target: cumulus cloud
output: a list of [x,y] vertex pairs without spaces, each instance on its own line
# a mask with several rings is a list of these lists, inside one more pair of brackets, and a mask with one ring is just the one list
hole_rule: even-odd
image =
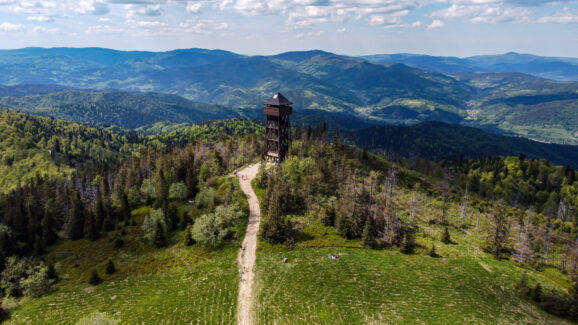
[[24,25],[20,24],[16,24],[8,22],[4,22],[0,23],[0,31],[8,32],[19,31],[24,30]]
[[106,14],[110,11],[108,5],[102,1],[94,0],[79,0],[74,10],[75,12],[81,14],[102,15]]
[[445,24],[443,21],[439,20],[434,20],[428,25],[427,29],[430,30],[440,28],[446,25]]
[[567,10],[562,11],[564,12],[549,15],[545,16],[542,17],[537,20],[538,23],[578,23],[578,11],[571,12]]
[[35,33],[39,33],[52,34],[60,33],[62,30],[59,28],[49,28],[42,26],[38,26],[33,29],[34,34]]
[[489,23],[512,22],[527,22],[531,21],[532,11],[526,8],[520,7],[512,7],[504,6],[503,3],[494,1],[482,4],[477,3],[471,4],[452,4],[449,8],[432,12],[429,16],[436,18],[453,19],[471,22],[472,23]]
[[34,15],[32,16],[28,16],[26,19],[29,21],[34,21],[43,23],[46,22],[53,22],[54,20],[53,18],[45,15]]
[[212,34],[216,31],[223,31],[229,29],[229,25],[224,22],[217,22],[211,19],[207,19],[193,18],[179,24],[179,28],[173,29],[173,31],[178,32],[200,34],[207,35]]
[[96,26],[91,26],[87,28],[86,33],[89,34],[120,34],[124,31],[121,29],[117,28],[110,25],[94,25]]
[[203,3],[202,3],[198,1],[188,1],[186,5],[186,11],[190,13],[196,13],[194,14],[200,13],[203,7]]
[[157,17],[162,15],[164,11],[163,7],[157,4],[155,5],[137,5],[131,4],[126,6],[127,11],[128,9],[127,18],[129,18],[138,16],[143,17]]

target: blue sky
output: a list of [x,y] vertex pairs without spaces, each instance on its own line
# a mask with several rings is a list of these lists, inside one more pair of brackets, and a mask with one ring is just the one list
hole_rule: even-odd
[[180,48],[218,48],[245,54],[271,54],[294,50],[320,49],[337,53],[353,55],[387,53],[419,53],[435,55],[467,56],[481,54],[496,54],[512,51],[542,55],[578,57],[578,1],[570,0],[555,1],[539,0],[417,0],[413,1],[369,0],[354,1],[350,0],[220,0],[208,1],[186,0],[0,0],[0,48],[7,49],[32,46],[51,47],[104,47],[125,50],[139,50],[162,51]]

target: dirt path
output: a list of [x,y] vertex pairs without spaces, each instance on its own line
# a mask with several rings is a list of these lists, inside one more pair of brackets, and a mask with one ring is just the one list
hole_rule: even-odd
[[[256,177],[260,164],[253,164],[238,172],[241,188],[248,200],[250,211],[249,221],[245,237],[242,245],[244,249],[239,251],[238,258],[239,266],[240,270],[244,270],[240,284],[238,300],[237,323],[245,325],[254,323],[254,296],[253,292],[254,276],[254,268],[256,255],[257,239],[260,221],[260,211],[258,199],[251,185],[251,181]],[[241,179],[244,174],[247,179]]]

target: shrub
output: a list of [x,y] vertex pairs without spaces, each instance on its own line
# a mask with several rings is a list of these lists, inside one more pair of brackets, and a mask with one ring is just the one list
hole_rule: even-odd
[[114,264],[112,260],[109,259],[106,268],[106,274],[112,274],[116,272],[116,269]]
[[439,256],[436,251],[435,245],[432,244],[432,246],[429,252],[429,256],[434,257],[434,258]]
[[193,239],[207,246],[217,246],[228,236],[234,232],[234,227],[244,214],[239,208],[237,204],[232,204],[228,206],[221,205],[217,206],[214,213],[205,214],[200,217],[195,223],[192,230],[192,235]]
[[48,275],[48,267],[41,265],[29,269],[27,278],[21,280],[21,284],[23,291],[24,295],[32,297],[38,297],[50,291],[51,286],[53,282]]
[[119,324],[120,321],[116,319],[109,317],[106,313],[102,312],[94,312],[89,315],[82,318],[76,322],[76,325],[114,325]]
[[445,244],[450,244],[452,242],[451,239],[450,234],[448,228],[449,227],[445,227],[442,236],[441,241]]
[[175,183],[171,184],[169,191],[169,199],[176,200],[184,200],[187,196],[187,188],[184,182],[177,182],[179,183]]
[[[161,231],[163,237],[167,230],[166,223],[164,213],[162,209],[151,210],[150,214],[145,217],[142,227],[143,232],[145,240],[147,240],[150,244],[154,244],[156,236],[157,234],[158,236]],[[158,229],[155,233],[155,231],[158,227]],[[157,224],[159,225],[157,228]]]
[[92,270],[89,280],[89,284],[93,285],[97,285],[101,283],[102,280],[101,279],[99,276],[97,271],[96,270]]

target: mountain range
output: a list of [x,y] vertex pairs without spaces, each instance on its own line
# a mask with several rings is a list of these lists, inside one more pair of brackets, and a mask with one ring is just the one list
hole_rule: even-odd
[[339,114],[340,118],[348,116],[368,124],[396,124],[409,125],[432,120],[477,127],[491,132],[518,135],[544,142],[578,144],[578,115],[574,113],[578,104],[578,82],[552,80],[527,74],[541,69],[554,75],[563,70],[567,77],[557,79],[574,79],[571,74],[578,59],[548,58],[512,53],[496,56],[482,56],[463,59],[400,54],[362,57],[345,56],[322,51],[289,52],[270,56],[248,56],[220,50],[190,49],[165,52],[127,52],[98,48],[26,48],[0,51],[0,106],[82,122],[94,122],[135,128],[165,120],[177,123],[232,117],[260,118],[262,102],[274,92],[281,91],[293,102],[296,114],[307,111],[314,116]]

